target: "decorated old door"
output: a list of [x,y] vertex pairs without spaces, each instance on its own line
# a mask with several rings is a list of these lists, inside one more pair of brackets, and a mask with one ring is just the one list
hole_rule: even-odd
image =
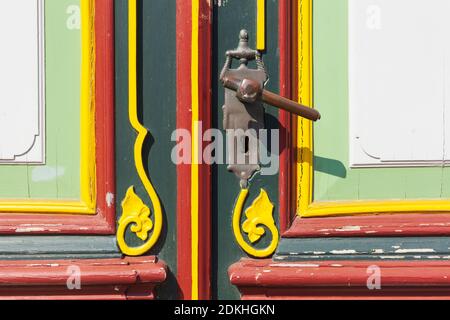
[[[186,267],[178,271],[178,281],[186,298],[201,298],[211,287],[210,296],[218,298],[257,298],[366,297],[420,295],[438,296],[447,294],[444,288],[448,255],[448,213],[446,140],[447,50],[445,13],[449,10],[447,2],[441,1],[428,6],[412,1],[311,0],[289,1],[229,1],[185,3],[177,13],[177,125],[191,132],[192,164],[177,164],[178,185],[191,186],[178,191],[178,224],[182,253],[178,252],[178,263]],[[316,123],[296,115],[294,109],[281,110],[272,92],[320,111],[322,118]],[[229,154],[219,155],[222,145],[210,155],[210,142],[223,140],[228,150],[248,157],[257,152],[256,166],[236,166]],[[234,139],[238,146],[229,146],[228,129],[257,129],[258,133]],[[266,92],[257,92],[256,101],[265,101],[263,114],[253,102],[256,82],[262,83]],[[435,287],[423,288],[422,284],[432,279],[437,281]],[[424,267],[429,268],[427,281],[419,276]],[[424,120],[431,114],[437,117],[438,122]],[[251,141],[255,137],[259,144],[255,147]],[[237,99],[246,107],[239,109]],[[411,13],[405,16],[404,7]]]
[[[255,117],[251,112],[240,116],[226,111],[226,93],[221,76],[248,63],[247,69],[266,90],[291,98],[290,43],[285,3],[265,1],[129,1],[116,1],[116,109],[117,191],[119,230],[127,230],[125,237],[118,241],[123,253],[127,255],[153,254],[166,263],[169,269],[167,280],[159,286],[158,293],[161,298],[205,299],[214,298],[238,299],[240,295],[237,287],[231,283],[228,269],[245,257],[260,259],[272,257],[276,250],[282,230],[279,226],[288,222],[279,212],[289,212],[290,195],[295,189],[291,183],[292,135],[290,125],[294,118],[289,112],[273,107],[258,105]],[[261,151],[256,160],[243,167],[235,166],[229,161],[230,141],[227,137],[228,130],[239,122],[247,125],[246,121],[257,125],[257,139],[251,134],[243,138],[244,144],[235,148],[254,148]],[[150,221],[143,219],[137,229],[129,228],[136,219],[129,218],[134,212],[150,213]],[[239,56],[225,55],[239,47],[245,48],[250,54],[247,61],[240,61]],[[227,91],[233,99],[233,92]]]
[[448,112],[448,1],[421,2],[414,0],[115,0],[3,0],[0,9],[0,79],[0,297],[21,298],[188,299],[402,297],[448,297],[449,225]]

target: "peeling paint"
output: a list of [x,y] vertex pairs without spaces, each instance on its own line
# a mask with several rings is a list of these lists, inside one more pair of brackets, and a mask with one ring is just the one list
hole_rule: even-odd
[[106,195],[106,201],[108,208],[111,208],[112,207],[114,203],[114,199],[115,197],[113,193],[109,192]]
[[33,227],[29,227],[27,228],[18,228],[14,231],[17,233],[25,233],[38,232],[42,232],[46,230],[43,228]]
[[59,177],[64,176],[65,172],[65,168],[60,166],[59,167],[43,166],[38,166],[32,170],[31,178],[33,182],[48,182],[53,181]]
[[331,254],[340,255],[353,254],[357,254],[357,251],[353,250],[334,250],[330,251]]
[[335,231],[340,232],[348,232],[357,231],[361,231],[361,226],[344,226],[344,227],[337,229],[335,229]]
[[399,249],[394,252],[396,253],[406,254],[423,253],[435,253],[435,250],[433,249]]
[[327,252],[319,251],[314,251],[312,252],[308,251],[310,252],[305,252],[305,254],[312,255],[310,254],[315,255],[325,255],[326,253]]
[[225,7],[227,4],[229,0],[214,0],[215,5],[217,5],[219,7]]
[[278,264],[272,264],[268,266],[273,267],[285,267],[302,268],[316,268],[321,266],[317,264],[309,264],[291,263],[280,263]]
[[[64,225],[62,224],[42,224],[42,226],[47,227],[59,227]],[[21,224],[18,226],[23,227],[31,227],[35,225],[33,224]]]
[[59,267],[62,265],[55,263],[46,264],[44,263],[33,263],[35,264],[31,263],[33,264],[27,264],[27,267]]

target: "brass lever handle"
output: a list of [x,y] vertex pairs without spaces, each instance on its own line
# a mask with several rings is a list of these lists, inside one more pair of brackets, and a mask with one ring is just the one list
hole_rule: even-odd
[[234,91],[236,91],[237,98],[244,103],[254,103],[256,100],[261,98],[263,102],[310,120],[315,121],[321,119],[320,113],[316,110],[297,103],[267,90],[263,88],[261,84],[256,81],[249,79],[245,79],[241,80],[233,77],[224,77],[222,80],[224,87]]

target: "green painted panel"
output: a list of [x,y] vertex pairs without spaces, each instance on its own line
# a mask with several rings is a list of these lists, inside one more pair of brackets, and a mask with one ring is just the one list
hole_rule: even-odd
[[80,196],[80,156],[80,84],[81,46],[80,29],[68,29],[67,21],[72,15],[67,13],[68,6],[79,5],[79,0],[45,0],[45,30],[46,44],[45,48],[46,62],[45,66],[46,76],[46,164],[38,166],[26,165],[6,165],[0,166],[0,198],[7,199],[22,199],[77,200]]
[[433,199],[450,198],[450,168],[385,168],[355,169],[349,168],[349,135],[348,54],[348,9],[347,0],[315,0],[313,5],[314,53],[314,103],[323,115],[323,119],[315,125],[314,142],[315,154],[314,201],[357,200],[406,199]]
[[0,239],[0,260],[35,260],[58,259],[81,259],[120,258],[121,256],[118,250],[115,236],[2,236]]
[[[176,206],[177,200],[177,184],[176,167],[171,160],[171,151],[172,147],[171,136],[176,127],[176,0],[139,0],[138,5],[138,39],[139,43],[138,54],[138,84],[139,116],[144,126],[150,131],[143,150],[143,157],[145,167],[162,203],[164,218],[162,235],[157,245],[149,254],[156,255],[167,263],[169,270],[168,278],[158,291],[159,299],[178,299],[178,287],[175,277],[177,270],[177,236]],[[136,134],[129,122],[128,113],[128,11],[128,0],[116,0],[115,4],[116,70],[116,153],[117,209],[118,216],[122,212],[121,203],[128,188],[133,185],[137,193],[151,209],[151,202],[136,172],[133,153]],[[138,246],[142,243],[130,231],[127,235],[127,243]]]
[[[213,171],[213,279],[214,298],[222,299],[239,299],[239,292],[230,282],[228,274],[228,268],[246,256],[234,239],[232,228],[232,213],[235,203],[240,191],[238,178],[228,171],[226,165],[216,165]],[[228,1],[222,6],[215,6],[214,10],[213,29],[214,44],[213,53],[213,127],[223,129],[222,123],[223,119],[222,108],[224,101],[224,90],[219,81],[219,76],[225,60],[225,52],[236,47],[238,43],[240,30],[245,28],[249,31],[250,39],[250,45],[255,49],[256,32],[256,0],[250,1]],[[279,92],[278,37],[278,0],[266,1],[267,20],[266,51],[264,55],[264,59],[270,78],[268,89],[275,92]],[[274,215],[278,220],[278,175],[264,176],[257,174],[250,183],[250,194],[246,204],[246,209],[259,194],[261,187],[266,190],[271,200],[275,204]],[[267,129],[279,129],[278,113],[276,109],[268,107],[265,121]],[[270,238],[266,235],[259,245],[264,247]]]

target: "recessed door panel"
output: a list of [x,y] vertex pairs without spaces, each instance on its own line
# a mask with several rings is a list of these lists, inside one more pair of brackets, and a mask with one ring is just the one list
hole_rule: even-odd
[[3,45],[0,53],[0,163],[41,163],[45,162],[44,144],[45,140],[44,115],[45,104],[44,99],[44,43],[43,0],[23,0],[19,1],[1,1],[0,6],[0,37]]
[[450,20],[446,17],[450,11],[450,1],[438,0],[425,4],[418,0],[349,0],[349,101],[350,123],[350,162],[352,166],[428,166],[439,165],[448,160],[445,143],[450,140],[450,130],[446,130],[450,109],[448,104],[450,76],[449,70],[450,62]]

